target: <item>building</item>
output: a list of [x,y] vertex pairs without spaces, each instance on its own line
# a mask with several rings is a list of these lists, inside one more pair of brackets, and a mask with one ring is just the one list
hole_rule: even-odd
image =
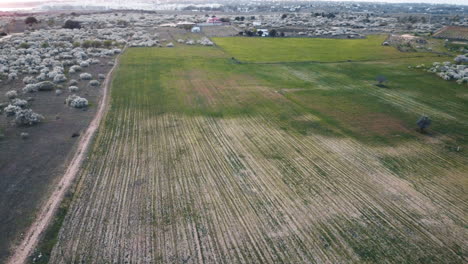
[[207,19],[206,23],[218,24],[222,24],[223,23],[220,18],[216,17],[211,17]]
[[268,29],[258,29],[257,32],[261,31],[262,33],[263,31],[262,37],[266,37],[269,36],[269,32]]

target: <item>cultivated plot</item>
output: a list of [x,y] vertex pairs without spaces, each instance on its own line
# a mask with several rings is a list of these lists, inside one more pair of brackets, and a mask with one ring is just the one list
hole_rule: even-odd
[[371,35],[364,39],[323,39],[319,38],[315,39],[305,38],[262,38],[236,37],[214,38],[215,42],[224,50],[237,59],[243,62],[268,63],[309,61],[316,62],[333,62],[360,61],[370,61],[410,57],[433,56],[437,56],[436,54],[426,53],[402,53],[393,47],[381,45],[386,40],[386,36],[380,35]]
[[[466,256],[466,187],[467,155],[450,150],[449,144],[466,144],[466,128],[467,98],[459,87],[426,73],[405,69],[410,60],[380,63],[326,64],[282,64],[268,65],[238,64],[218,48],[180,46],[173,49],[135,48],[123,55],[120,67],[113,82],[111,107],[105,121],[101,126],[88,160],[82,170],[76,193],[51,256],[51,263],[256,263],[463,263]],[[436,122],[431,136],[422,136],[414,131],[414,120],[423,110],[432,113]],[[376,72],[385,72],[391,81],[385,91],[372,84]],[[445,90],[440,99],[436,95],[440,89]]]

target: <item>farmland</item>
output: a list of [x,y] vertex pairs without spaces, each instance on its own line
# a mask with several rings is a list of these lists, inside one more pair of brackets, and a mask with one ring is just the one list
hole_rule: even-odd
[[246,62],[266,63],[283,62],[302,62],[306,61],[319,62],[335,62],[352,60],[353,61],[378,60],[402,58],[410,56],[435,56],[434,54],[426,53],[402,53],[391,47],[380,46],[385,40],[387,36],[381,35],[370,35],[363,39],[315,39],[312,41],[307,38],[278,38],[274,39],[266,38],[250,38],[246,37],[242,38],[213,38],[219,46],[238,60]]
[[[463,263],[466,259],[467,162],[468,96],[465,87],[442,80],[429,73],[406,67],[421,63],[430,63],[438,59],[430,56],[415,58],[379,44],[369,44],[375,53],[364,54],[363,46],[349,47],[349,56],[337,56],[333,45],[318,58],[310,51],[325,40],[297,40],[309,53],[301,57],[292,49],[283,49],[276,39],[238,39],[233,49],[232,39],[214,39],[222,47],[178,46],[172,49],[130,48],[123,55],[112,86],[109,112],[100,127],[88,158],[81,171],[72,201],[50,257],[50,263],[417,263]],[[429,114],[434,121],[429,134],[422,135],[415,131],[415,121],[422,114]],[[267,51],[261,56],[246,47],[247,42],[258,41],[258,47],[279,45],[276,53]],[[344,59],[361,60],[381,58],[382,53],[390,55],[379,61],[367,62],[333,63]],[[384,74],[389,80],[385,88],[375,86],[375,75]],[[297,60],[293,63],[260,64],[236,62],[233,58],[253,62],[273,62]],[[310,60],[331,62],[326,64],[303,62]]]

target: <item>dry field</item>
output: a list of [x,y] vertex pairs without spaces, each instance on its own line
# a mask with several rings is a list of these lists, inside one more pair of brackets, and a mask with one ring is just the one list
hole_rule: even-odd
[[[466,91],[453,83],[445,82],[428,73],[405,70],[410,61],[340,64],[283,64],[269,65],[237,64],[218,48],[178,46],[173,49],[131,48],[123,56],[112,87],[112,102],[105,121],[100,128],[88,159],[82,169],[73,200],[50,257],[50,263],[463,263],[467,261],[466,227],[467,197],[466,193],[468,164],[466,151],[451,151],[452,144],[466,146]],[[429,135],[420,135],[414,131],[414,121],[422,109],[433,112],[434,126]],[[373,71],[388,72],[391,89],[384,91],[372,84],[374,75]],[[445,89],[442,100],[436,100],[436,89]]]

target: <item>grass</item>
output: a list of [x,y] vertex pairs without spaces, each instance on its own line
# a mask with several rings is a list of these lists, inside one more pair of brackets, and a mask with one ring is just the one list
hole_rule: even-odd
[[386,36],[378,35],[371,35],[364,39],[322,39],[318,38],[314,39],[306,38],[254,38],[242,37],[214,38],[215,43],[224,50],[231,56],[243,62],[266,63],[289,62],[309,61],[318,62],[336,62],[355,61],[378,60],[401,58],[413,56],[437,56],[429,53],[402,53],[393,47],[385,46],[380,45],[386,40]]
[[[83,166],[79,186],[51,254],[50,263],[71,262],[156,262],[257,263],[351,262],[356,263],[463,263],[464,220],[466,209],[466,195],[460,186],[466,186],[467,153],[447,151],[445,144],[466,146],[468,106],[464,88],[423,71],[408,69],[408,65],[434,62],[435,57],[409,58],[371,62],[334,63],[327,64],[302,62],[270,64],[233,63],[230,55],[217,47],[177,46],[171,49],[133,48],[126,51],[113,81],[111,107],[98,133],[89,158]],[[432,136],[417,134],[414,123],[421,113],[429,113],[433,119]],[[387,88],[375,87],[375,76],[382,74],[389,78]],[[355,47],[356,54],[363,53],[360,47]],[[298,54],[290,49],[291,59]],[[332,59],[330,54],[321,57]]]

